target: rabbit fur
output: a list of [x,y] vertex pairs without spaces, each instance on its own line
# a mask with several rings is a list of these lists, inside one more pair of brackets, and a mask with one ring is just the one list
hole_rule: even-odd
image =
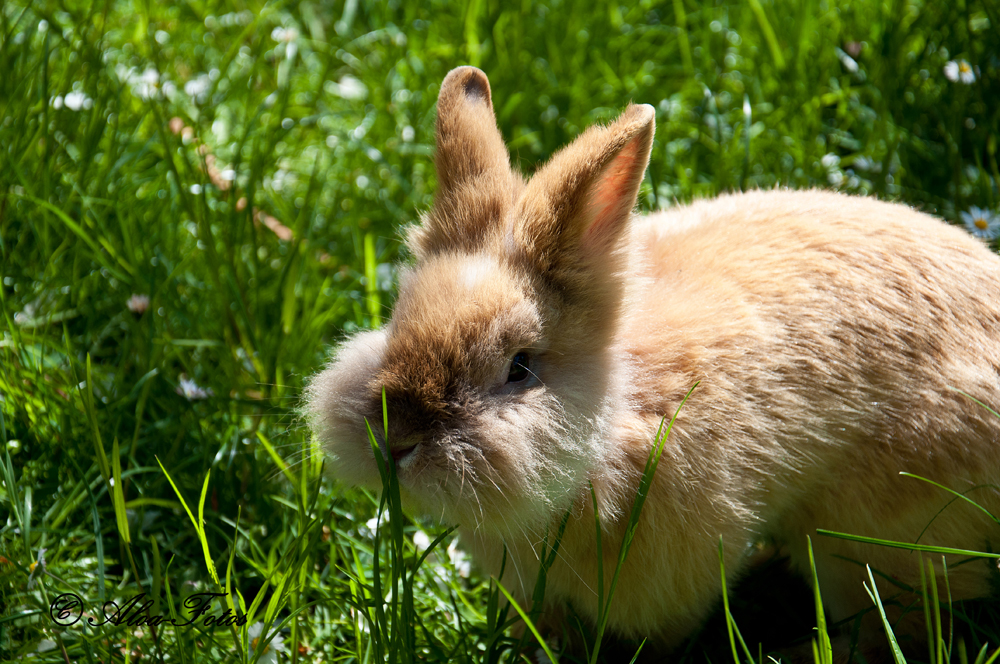
[[[538,546],[570,512],[557,560],[547,574],[546,601],[596,620],[598,563],[590,484],[595,491],[602,530],[604,581],[609,584],[642,471],[662,417],[673,415],[689,388],[698,383],[668,439],[611,607],[608,629],[624,637],[652,637],[669,649],[698,627],[720,598],[719,536],[730,581],[744,572],[756,541],[786,546],[794,568],[809,574],[806,536],[811,536],[828,617],[837,621],[870,606],[862,562],[910,587],[920,587],[917,554],[817,535],[815,529],[984,551],[1000,549],[1000,528],[989,516],[928,483],[898,475],[904,470],[949,486],[1000,515],[1000,420],[954,387],[995,408],[1000,402],[1000,258],[967,233],[903,205],[821,191],[756,191],[727,195],[644,216],[632,215],[654,137],[654,111],[649,105],[631,105],[610,125],[590,127],[527,180],[513,170],[494,116],[489,83],[480,70],[461,66],[444,78],[438,102],[436,169],[440,185],[432,209],[406,236],[414,261],[401,271],[397,304],[386,327],[346,339],[306,391],[309,422],[333,459],[334,475],[352,484],[380,485],[365,427],[366,417],[395,463],[405,504],[445,522],[460,524],[467,545],[483,568],[498,574],[505,546],[508,554],[503,582],[522,599],[530,598],[538,567]],[[948,569],[953,599],[987,595],[993,558]],[[511,360],[520,352],[529,374],[516,382]],[[900,596],[900,587],[878,578],[883,600]],[[388,444],[381,428],[383,388],[388,403]]]

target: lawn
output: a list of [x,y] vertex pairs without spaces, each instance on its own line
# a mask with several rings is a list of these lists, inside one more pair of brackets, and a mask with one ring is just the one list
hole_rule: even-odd
[[[285,2],[12,0],[0,4],[0,431],[3,442],[0,541],[0,660],[69,661],[515,661],[519,642],[498,628],[498,588],[470,567],[445,525],[376,515],[380,494],[338,486],[323,477],[324,459],[298,413],[303,385],[345,333],[380,325],[392,303],[401,227],[418,221],[433,195],[434,106],[440,81],[453,66],[474,64],[489,74],[498,121],[516,165],[527,174],[591,123],[612,119],[630,100],[654,105],[658,130],[639,205],[644,211],[740,188],[820,187],[902,201],[966,227],[997,246],[1000,199],[1000,4],[995,0],[757,0],[593,2],[523,0]],[[753,657],[790,633],[816,625],[808,587],[765,601],[769,577],[762,575],[731,600]],[[996,601],[962,609],[974,629],[950,661],[974,662],[983,644],[1000,640]],[[677,659],[732,658],[720,616]],[[606,661],[631,655],[634,644],[608,644]],[[206,611],[191,625],[191,607]]]

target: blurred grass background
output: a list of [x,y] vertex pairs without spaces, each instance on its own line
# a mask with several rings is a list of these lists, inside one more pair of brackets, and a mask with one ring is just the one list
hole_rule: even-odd
[[[150,592],[164,616],[192,593],[214,589],[197,533],[156,461],[160,460],[193,510],[204,485],[204,539],[221,573],[232,558],[232,583],[250,601],[284,584],[276,610],[283,662],[371,658],[359,597],[372,572],[374,497],[319,481],[321,463],[295,411],[302,386],[343,333],[378,324],[392,302],[400,225],[415,222],[431,202],[434,105],[440,80],[454,66],[473,63],[488,72],[500,126],[518,167],[528,173],[584,128],[615,116],[629,100],[655,106],[658,130],[639,205],[648,210],[727,190],[778,186],[832,188],[907,202],[996,240],[999,172],[996,153],[1000,122],[1000,4],[994,0],[799,0],[587,2],[310,1],[266,3],[10,0],[0,3],[0,419],[5,465],[0,497],[0,659],[244,661],[253,638],[227,630],[138,630],[124,626],[59,628],[49,617],[48,603],[61,592],[79,593],[95,616],[103,600]],[[420,658],[495,661],[484,611],[488,592],[447,539],[416,576]],[[127,543],[99,458],[120,448],[120,504],[131,533]]]

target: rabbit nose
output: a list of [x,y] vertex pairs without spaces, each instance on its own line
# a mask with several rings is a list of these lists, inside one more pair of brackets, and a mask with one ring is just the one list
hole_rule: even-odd
[[[391,446],[417,444],[424,437],[441,426],[448,417],[448,413],[437,404],[429,403],[430,399],[419,397],[407,391],[401,394],[388,396],[386,407],[388,418],[388,439]],[[379,423],[382,423],[382,415],[379,411]],[[441,400],[436,394],[434,400]],[[381,403],[377,409],[381,411]]]
[[392,449],[416,446],[427,432],[434,424],[410,413],[398,413],[394,420],[391,415],[388,424],[388,443]]
[[422,441],[420,436],[415,436],[410,433],[402,435],[398,428],[390,425],[389,438],[388,445],[385,438],[379,426],[377,430],[373,427],[373,433],[376,439],[378,447],[384,459],[386,459],[390,456],[398,463],[411,454]]

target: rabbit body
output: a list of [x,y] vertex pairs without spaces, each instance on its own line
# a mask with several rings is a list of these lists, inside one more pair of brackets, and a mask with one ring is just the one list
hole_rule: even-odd
[[[568,601],[577,612],[597,621],[598,552],[590,485],[601,517],[604,581],[609,584],[639,482],[661,418],[673,415],[691,386],[698,384],[669,435],[611,606],[608,629],[626,637],[653,637],[668,649],[696,629],[721,597],[718,549],[721,536],[729,581],[746,569],[755,542],[768,541],[787,547],[793,566],[808,574],[807,534],[812,540],[822,592],[833,621],[872,605],[863,587],[865,563],[905,585],[919,587],[918,557],[910,552],[815,535],[818,528],[886,539],[979,550],[1000,546],[1000,528],[988,515],[926,482],[898,475],[906,471],[951,487],[1000,515],[1000,480],[1000,420],[954,387],[995,408],[1000,402],[1000,259],[967,233],[905,206],[821,191],[737,193],[642,217],[631,215],[654,135],[652,108],[632,105],[610,126],[591,128],[526,181],[512,171],[493,116],[488,81],[477,69],[459,68],[446,77],[439,100],[437,168],[441,185],[433,209],[407,239],[417,261],[403,271],[396,309],[385,328],[351,337],[309,386],[307,406],[313,426],[335,459],[335,474],[350,482],[378,484],[376,465],[364,431],[366,417],[395,461],[404,501],[430,515],[458,524],[479,565],[496,574],[507,549],[504,583],[523,599],[531,598],[540,544],[569,512],[556,561],[547,574],[546,601],[556,610]],[[954,599],[987,595],[993,559],[982,559],[948,570]],[[389,435],[380,428],[382,389],[388,402]],[[899,595],[899,587],[879,579],[882,598]]]
[[[633,302],[612,345],[622,373],[620,403],[602,473],[592,475],[602,511],[605,578],[613,570],[636,488],[661,416],[674,413],[687,389],[700,381],[669,436],[612,607],[609,625],[629,637],[656,635],[668,646],[695,629],[719,600],[721,587],[717,549],[722,535],[730,581],[740,575],[757,541],[772,541],[787,547],[793,565],[809,576],[806,535],[812,538],[823,596],[834,622],[873,605],[863,587],[865,568],[837,557],[863,562],[911,587],[920,587],[915,553],[815,535],[816,528],[894,540],[985,551],[1000,542],[998,525],[971,505],[952,501],[946,492],[898,472],[918,474],[962,492],[1000,479],[1000,420],[951,387],[958,387],[987,404],[1000,404],[1000,261],[966,233],[903,206],[825,192],[771,191],[727,196],[632,220]],[[547,593],[570,598],[576,610],[596,620],[597,553],[589,495],[582,495],[562,542],[559,561],[548,574]],[[949,569],[948,581],[954,598],[985,596],[992,559]],[[531,540],[521,540],[512,561],[528,597],[536,568]],[[499,544],[475,532],[476,556],[499,570]],[[998,515],[1000,507],[996,487],[967,494]],[[879,586],[883,599],[900,595],[887,581]]]

